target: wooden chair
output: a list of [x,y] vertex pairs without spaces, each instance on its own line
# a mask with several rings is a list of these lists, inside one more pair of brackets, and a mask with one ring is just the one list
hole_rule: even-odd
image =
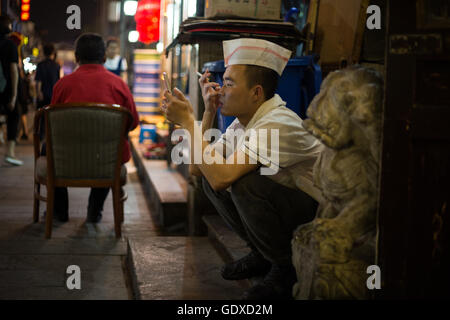
[[[131,114],[127,109],[117,105],[112,105],[88,103],[50,105],[37,111],[34,120],[34,135],[33,133],[35,165],[33,222],[39,222],[39,200],[47,201],[45,237],[51,238],[55,187],[78,187],[111,188],[113,196],[114,220],[116,237],[121,238],[121,225],[123,221],[123,203],[127,197],[126,192],[121,196],[121,186],[126,185],[126,168],[122,163],[124,144],[132,118]],[[39,135],[40,119],[44,115],[45,123],[46,157],[41,155],[41,143]],[[47,197],[40,196],[40,184],[46,185],[47,191]]]

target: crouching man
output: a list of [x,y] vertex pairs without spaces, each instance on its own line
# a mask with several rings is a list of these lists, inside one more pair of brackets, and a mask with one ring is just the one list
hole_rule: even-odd
[[[300,224],[306,223],[314,219],[320,193],[313,185],[312,178],[313,166],[323,146],[302,127],[302,119],[285,106],[285,102],[275,93],[278,80],[290,57],[291,51],[265,40],[253,39],[238,39],[222,42],[226,69],[221,88],[218,83],[208,81],[208,70],[199,80],[205,105],[201,127],[195,122],[191,104],[177,88],[172,94],[166,91],[162,108],[168,119],[180,125],[189,132],[191,156],[197,151],[203,155],[208,154],[210,158],[223,161],[201,161],[190,165],[190,173],[202,176],[204,191],[222,217],[237,234],[247,243],[251,250],[248,255],[223,267],[222,276],[229,281],[264,275],[264,280],[245,292],[243,300],[292,298],[292,287],[296,280],[295,270],[291,261],[291,242],[293,230]],[[237,117],[225,133],[213,144],[203,139],[203,133],[212,127],[218,106],[224,115]]]

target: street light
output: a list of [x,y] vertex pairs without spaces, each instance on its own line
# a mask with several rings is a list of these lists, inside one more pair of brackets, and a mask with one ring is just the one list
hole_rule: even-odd
[[128,41],[134,43],[138,41],[139,37],[139,32],[135,30],[134,31],[130,31],[128,35]]
[[132,16],[134,16],[136,13],[138,2],[139,1],[125,1],[124,4],[124,11],[125,15]]
[[157,51],[158,53],[162,53],[164,50],[164,44],[162,42],[158,42],[156,46]]

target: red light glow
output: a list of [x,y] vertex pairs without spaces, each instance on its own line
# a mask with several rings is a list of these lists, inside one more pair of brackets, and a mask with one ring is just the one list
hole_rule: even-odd
[[136,29],[139,33],[139,41],[147,44],[150,43],[156,42],[159,40],[160,8],[160,0],[139,0],[138,5],[135,17],[136,25]]
[[21,19],[22,21],[26,21],[29,20],[29,13],[27,12],[22,12],[21,15]]

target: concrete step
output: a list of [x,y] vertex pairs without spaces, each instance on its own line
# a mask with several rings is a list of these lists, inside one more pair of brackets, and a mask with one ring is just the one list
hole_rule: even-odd
[[245,287],[239,281],[227,281],[221,278],[220,271],[223,262],[207,237],[172,237],[130,237],[128,243],[128,266],[131,274],[133,289],[136,295],[136,299],[151,300],[170,299],[217,300],[239,299]]
[[[214,214],[212,215],[206,215],[202,217],[202,219],[206,225],[208,230],[208,237],[222,258],[226,263],[237,260],[250,253],[250,249],[246,244],[225,222],[218,214]],[[256,277],[244,280],[242,282],[244,286],[249,287],[254,285],[263,279],[260,277]]]
[[[71,239],[55,239],[45,240],[40,237],[28,240],[0,240],[0,299],[29,299],[50,300],[82,299],[117,300],[131,299],[133,295],[130,289],[128,274],[126,267],[127,244],[125,240],[112,238],[84,239],[77,238]],[[66,269],[71,265],[79,266],[81,290],[68,290],[66,282],[69,276]]]
[[225,262],[230,262],[236,260],[249,253],[250,251],[245,242],[233,231],[228,227],[222,218],[219,215],[215,214],[213,215],[207,215],[202,217],[202,219],[206,225],[208,230],[208,236],[210,240],[214,243],[216,247],[219,251]]
[[185,234],[187,227],[187,182],[175,169],[169,168],[165,160],[148,160],[143,157],[138,139],[131,139],[131,146],[133,159],[147,199],[156,223],[169,233],[180,233]]
[[22,240],[10,241],[4,240],[0,241],[0,254],[3,255],[26,254],[43,255],[92,255],[125,256],[127,248],[126,241],[123,239],[109,238],[89,238],[85,239],[69,238],[55,238],[48,240],[41,238],[31,238]]

